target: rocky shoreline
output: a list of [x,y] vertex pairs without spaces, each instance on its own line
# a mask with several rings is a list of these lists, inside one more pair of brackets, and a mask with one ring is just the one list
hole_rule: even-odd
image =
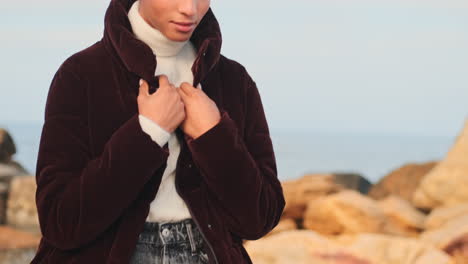
[[[432,161],[422,164],[407,164],[390,173],[377,183],[372,184],[361,175],[353,174],[306,174],[297,179],[282,182],[286,205],[280,222],[270,233],[260,239],[252,241],[245,240],[244,244],[254,264],[311,264],[468,264],[468,122],[444,160]],[[0,263],[10,264],[29,263],[36,251],[41,236],[35,202],[36,185],[34,176],[29,174],[10,158],[17,151],[6,131],[0,129],[0,146],[7,155],[0,156],[0,182]]]
[[[441,161],[433,161],[423,164],[408,164],[394,171],[372,186],[368,192],[352,186],[336,175],[310,174],[295,180],[282,182],[286,201],[286,206],[279,224],[263,238],[253,241],[244,241],[245,246],[255,264],[306,263],[327,264],[468,264],[468,121],[447,156]],[[366,182],[363,177],[359,182]]]

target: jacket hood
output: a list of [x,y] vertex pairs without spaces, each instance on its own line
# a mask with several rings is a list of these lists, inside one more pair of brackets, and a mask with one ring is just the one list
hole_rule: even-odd
[[[118,58],[128,70],[149,82],[153,86],[158,87],[158,78],[154,75],[157,63],[157,53],[155,57],[150,47],[134,36],[128,17],[128,12],[131,6],[137,0],[111,0],[110,4],[106,12],[104,22],[104,33],[103,40],[106,45],[112,49]],[[193,85],[195,88],[206,75],[216,64],[219,60],[222,40],[219,24],[210,7],[194,31],[190,39],[197,51],[196,58],[192,67],[192,72],[194,76]]]

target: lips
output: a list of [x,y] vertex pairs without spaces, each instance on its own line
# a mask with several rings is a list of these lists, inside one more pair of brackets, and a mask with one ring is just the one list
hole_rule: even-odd
[[193,22],[173,22],[176,24],[184,26],[190,26],[194,24]]
[[195,26],[195,23],[191,22],[177,22],[173,21],[173,22],[175,25],[177,30],[183,32],[189,32],[193,30]]

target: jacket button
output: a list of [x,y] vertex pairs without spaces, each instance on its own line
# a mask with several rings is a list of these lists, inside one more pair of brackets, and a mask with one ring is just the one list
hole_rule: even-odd
[[192,168],[192,164],[188,164],[188,168]]
[[203,56],[206,56],[206,52],[205,53],[204,51]]
[[206,225],[209,226],[207,227],[211,229],[211,224]]
[[170,231],[166,228],[162,230],[162,234],[166,237],[170,234]]

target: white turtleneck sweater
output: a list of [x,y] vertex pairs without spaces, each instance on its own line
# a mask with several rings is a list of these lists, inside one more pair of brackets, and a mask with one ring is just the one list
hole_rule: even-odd
[[[142,17],[139,12],[139,1],[135,1],[128,12],[128,16],[134,35],[149,46],[157,57],[157,64],[155,75],[163,74],[167,75],[169,82],[178,87],[183,82],[193,83],[193,78],[191,68],[196,57],[196,49],[190,41],[178,42],[170,40],[158,30],[147,23]],[[180,151],[180,145],[175,132],[170,133],[161,127],[155,122],[145,116],[139,114],[139,121],[143,131],[151,136],[153,141],[163,147],[168,142],[169,155],[167,162],[167,166],[163,174],[161,183],[156,196],[150,205],[150,210],[146,220],[152,222],[170,222],[177,221],[192,217],[185,203],[175,190],[175,172],[176,164]],[[201,84],[197,87],[201,89]]]

